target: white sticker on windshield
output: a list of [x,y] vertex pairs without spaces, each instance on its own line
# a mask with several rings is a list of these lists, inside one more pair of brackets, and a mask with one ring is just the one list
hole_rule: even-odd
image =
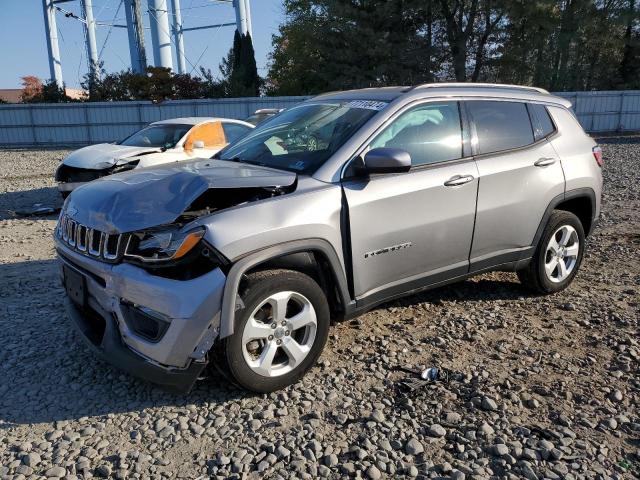
[[353,100],[345,105],[352,108],[358,108],[374,110],[379,111],[386,107],[389,103],[381,101],[361,100]]

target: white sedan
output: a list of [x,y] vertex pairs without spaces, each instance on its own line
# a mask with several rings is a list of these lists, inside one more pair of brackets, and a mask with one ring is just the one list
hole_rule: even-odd
[[80,185],[104,176],[123,171],[166,163],[201,158],[209,158],[228,144],[233,142],[253,129],[254,125],[243,121],[224,118],[190,117],[155,122],[117,143],[102,143],[78,149],[67,156],[56,170],[55,177],[60,191],[64,197]]

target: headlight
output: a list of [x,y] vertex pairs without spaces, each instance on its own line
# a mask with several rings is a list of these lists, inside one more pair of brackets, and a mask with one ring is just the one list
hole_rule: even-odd
[[201,240],[204,235],[205,231],[204,227],[199,227],[195,229],[183,232],[177,227],[171,228],[154,229],[138,232],[131,234],[125,253],[125,257],[138,260],[149,263],[170,261],[182,258],[192,250]]

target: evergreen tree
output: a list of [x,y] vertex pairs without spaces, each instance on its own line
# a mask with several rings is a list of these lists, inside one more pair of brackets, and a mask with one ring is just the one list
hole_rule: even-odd
[[220,71],[223,77],[222,84],[224,88],[225,97],[250,97],[259,96],[260,92],[261,80],[258,74],[253,45],[250,35],[242,35],[236,30],[232,47],[220,66]]

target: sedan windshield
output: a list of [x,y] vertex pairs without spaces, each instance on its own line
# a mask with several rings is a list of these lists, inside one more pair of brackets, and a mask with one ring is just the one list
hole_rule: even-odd
[[165,148],[173,148],[186,134],[194,125],[172,124],[161,124],[159,125],[151,125],[137,132],[118,143],[125,146]]
[[342,146],[360,127],[387,104],[383,102],[358,100],[343,102],[330,102],[318,104],[304,104],[283,112],[261,124],[248,135],[235,144],[221,151],[216,158],[260,165],[305,174],[311,174],[324,164],[336,150]]

